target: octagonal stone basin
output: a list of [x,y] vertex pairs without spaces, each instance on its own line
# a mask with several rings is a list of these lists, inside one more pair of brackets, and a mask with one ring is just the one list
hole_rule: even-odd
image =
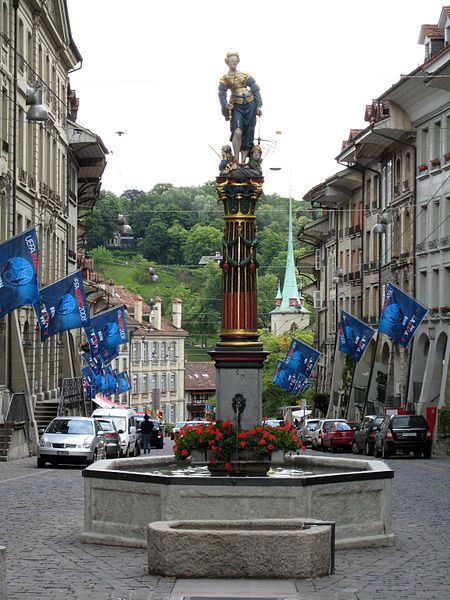
[[82,541],[86,543],[117,545],[146,548],[147,544],[146,536],[147,524],[158,521],[191,520],[242,520],[284,518],[305,518],[336,522],[336,549],[345,548],[392,545],[394,541],[391,514],[391,491],[393,472],[382,460],[364,460],[348,458],[300,455],[286,458],[286,466],[305,471],[304,475],[269,477],[198,477],[176,474],[162,474],[165,470],[174,468],[178,463],[171,457],[157,457],[147,456],[127,459],[98,461],[84,470],[85,514]]

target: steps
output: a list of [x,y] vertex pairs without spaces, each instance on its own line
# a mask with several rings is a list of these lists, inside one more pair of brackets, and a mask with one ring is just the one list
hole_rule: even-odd
[[11,442],[12,433],[10,429],[6,429],[3,422],[0,426],[0,462],[6,462],[8,459],[8,453]]
[[58,400],[45,400],[37,402],[34,412],[34,418],[36,422],[38,430],[42,428],[45,429],[49,424],[57,415],[58,410],[59,402]]

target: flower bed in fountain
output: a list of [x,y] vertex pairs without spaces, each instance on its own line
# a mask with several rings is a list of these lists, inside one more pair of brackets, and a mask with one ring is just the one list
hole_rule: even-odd
[[[236,469],[245,470],[247,474],[254,468],[258,470],[259,475],[266,465],[266,472],[272,454],[277,451],[294,452],[304,449],[293,428],[288,424],[282,426],[272,427],[268,425],[261,425],[248,430],[242,430],[234,426],[231,420],[207,423],[195,426],[184,426],[176,437],[174,448],[175,457],[179,460],[185,460],[190,456],[200,453],[204,460],[209,462],[208,467],[212,473],[229,474],[236,474]],[[257,463],[261,463],[259,469]]]

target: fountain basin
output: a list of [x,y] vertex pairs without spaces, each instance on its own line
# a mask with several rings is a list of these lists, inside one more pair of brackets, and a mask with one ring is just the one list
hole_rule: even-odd
[[157,521],[188,520],[242,520],[283,518],[316,519],[336,522],[336,549],[388,545],[394,544],[391,514],[391,490],[393,471],[381,460],[363,460],[347,458],[303,455],[286,457],[286,464],[311,472],[317,467],[322,471],[318,474],[297,475],[293,477],[196,477],[153,474],[147,468],[165,468],[175,464],[173,457],[154,457],[148,456],[128,459],[100,461],[83,470],[85,497],[84,531],[81,538],[83,542],[146,548],[147,544],[146,533],[148,524]]
[[260,520],[208,521],[165,521],[150,523],[148,527],[148,569],[150,574],[167,577],[272,578],[287,578],[291,579],[312,578],[332,573],[334,558],[334,524],[318,521],[294,519],[264,519]]

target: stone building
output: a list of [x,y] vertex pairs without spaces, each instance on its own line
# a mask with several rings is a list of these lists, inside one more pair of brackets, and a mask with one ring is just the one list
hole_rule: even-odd
[[216,370],[214,362],[187,362],[185,366],[185,394],[187,414],[186,413],[187,420],[203,420],[212,414],[213,410],[212,399],[216,393]]
[[[336,160],[347,167],[308,191],[304,198],[323,209],[322,216],[303,228],[302,237],[316,244],[320,260],[317,290],[317,336],[319,348],[323,353],[319,374],[318,392],[330,393],[329,415],[357,418],[364,412],[382,412],[387,407],[399,407],[426,413],[426,409],[445,405],[449,384],[449,346],[448,342],[450,285],[450,188],[448,172],[450,168],[450,129],[449,78],[435,76],[450,73],[449,25],[450,8],[443,8],[438,26],[422,26],[419,42],[426,46],[425,62],[366,107],[365,120],[370,124],[364,129],[351,131]],[[336,332],[341,308],[376,328],[388,280],[432,309],[406,351],[385,335],[375,336],[349,382],[345,356],[336,350]]]
[[[69,84],[69,72],[81,64],[82,58],[71,36],[66,2],[24,0],[16,3],[3,1],[1,5],[0,36],[0,70],[2,77],[2,98],[0,104],[0,242],[31,227],[36,226],[39,243],[39,281],[41,287],[57,280],[77,269],[77,221],[79,209],[92,206],[97,199],[107,151],[99,137],[76,123],[77,99]],[[30,417],[35,425],[33,415],[49,401],[52,412],[59,396],[62,379],[75,377],[75,347],[71,334],[60,334],[41,344],[36,319],[33,308],[21,308],[0,321],[0,415],[5,416],[10,405],[11,392],[24,393]],[[35,427],[31,432],[31,439],[36,441]],[[27,99],[36,103],[27,106]]]

